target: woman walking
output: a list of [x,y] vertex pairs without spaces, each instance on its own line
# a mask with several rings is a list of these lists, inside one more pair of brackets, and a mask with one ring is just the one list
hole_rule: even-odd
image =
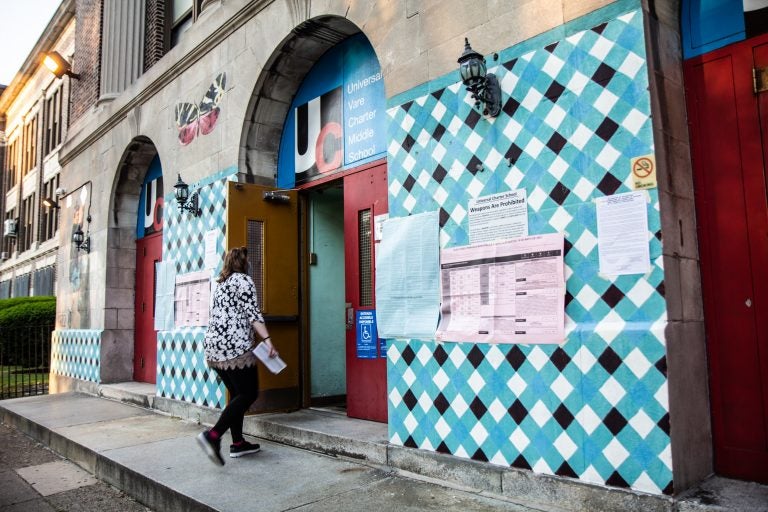
[[215,425],[197,436],[198,443],[212,461],[219,465],[225,465],[220,451],[222,435],[229,429],[231,433],[230,457],[238,457],[258,452],[261,446],[244,440],[242,430],[245,413],[257,398],[259,389],[258,383],[257,358],[252,351],[255,345],[252,329],[270,348],[270,358],[278,355],[272,343],[257,303],[256,288],[248,272],[247,247],[231,249],[225,256],[223,268],[217,280],[218,286],[214,294],[211,316],[204,341],[205,356],[208,366],[216,371],[228,390],[230,399]]

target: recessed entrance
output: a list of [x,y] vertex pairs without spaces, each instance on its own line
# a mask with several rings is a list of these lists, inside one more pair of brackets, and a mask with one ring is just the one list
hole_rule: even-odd
[[340,180],[327,187],[307,192],[308,223],[307,244],[309,253],[307,270],[310,311],[309,320],[309,348],[310,370],[309,383],[311,406],[346,405],[345,319],[344,208],[344,190]]
[[385,422],[387,418],[386,385],[386,349],[376,335],[375,327],[363,319],[375,317],[375,283],[376,225],[387,213],[387,188],[386,165],[382,164],[351,171],[330,183],[308,189],[305,196],[308,212],[306,240],[308,251],[306,259],[308,282],[308,316],[307,343],[309,355],[310,405],[346,405],[347,414],[352,417]]

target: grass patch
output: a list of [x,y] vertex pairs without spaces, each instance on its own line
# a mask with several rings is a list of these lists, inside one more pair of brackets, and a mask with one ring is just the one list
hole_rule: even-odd
[[20,366],[0,366],[0,399],[36,395],[47,393],[47,389],[49,380],[49,372],[47,368],[24,368]]

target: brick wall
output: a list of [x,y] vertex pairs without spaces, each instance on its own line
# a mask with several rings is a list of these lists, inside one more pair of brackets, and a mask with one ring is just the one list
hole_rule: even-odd
[[155,64],[166,52],[169,46],[167,36],[168,32],[165,28],[166,12],[166,0],[147,0],[146,5],[146,23],[144,53],[144,70],[145,72]]
[[101,44],[102,0],[76,0],[76,51],[73,64],[73,70],[80,75],[80,79],[72,82],[70,113],[70,124],[75,122],[98,101],[100,89],[100,60]]

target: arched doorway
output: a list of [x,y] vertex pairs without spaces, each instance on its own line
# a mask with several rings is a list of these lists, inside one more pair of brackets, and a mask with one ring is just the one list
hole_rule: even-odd
[[[245,180],[256,183],[268,181],[263,170],[275,177],[279,189],[299,188],[302,215],[299,264],[302,270],[301,298],[306,306],[301,313],[302,405],[344,405],[349,416],[386,422],[386,349],[375,336],[375,223],[382,221],[387,212],[385,94],[379,63],[371,44],[358,28],[344,18],[328,16],[309,20],[295,29],[267,65],[252,102],[253,110],[241,154],[248,175]],[[275,95],[280,99],[280,118],[275,112]],[[301,46],[301,57],[292,51]]]
[[765,285],[768,281],[768,196],[766,168],[768,161],[768,82],[761,86],[760,76],[768,77],[768,2],[683,1],[682,6],[682,27],[685,61],[684,72],[690,129],[709,368],[710,393],[716,472],[722,475],[768,483],[768,291]]
[[[107,259],[108,286],[113,293],[106,293],[105,306],[108,322],[115,332],[113,337],[121,343],[124,363],[119,376],[115,376],[112,381],[126,380],[154,383],[156,378],[156,351],[157,343],[153,320],[155,307],[155,264],[162,259],[163,181],[161,164],[156,147],[147,137],[139,136],[131,141],[121,159],[113,192],[108,246],[111,254]],[[125,297],[133,297],[133,301],[128,301]]]

